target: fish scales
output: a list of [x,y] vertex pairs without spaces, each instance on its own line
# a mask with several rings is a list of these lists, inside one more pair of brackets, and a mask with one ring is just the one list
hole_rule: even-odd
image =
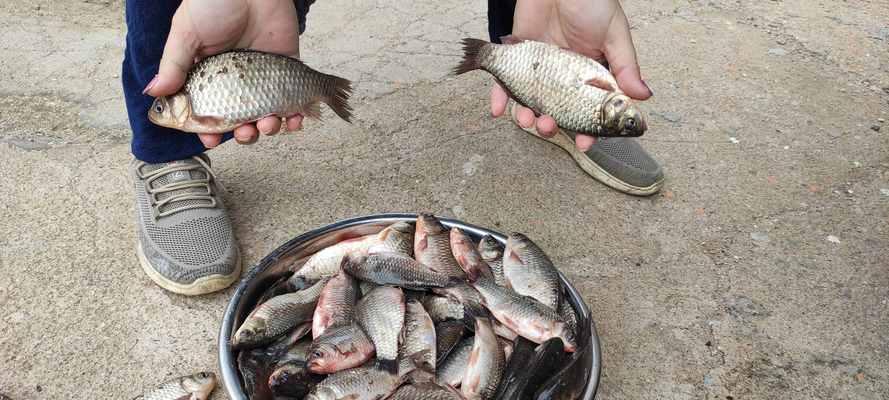
[[549,257],[532,241],[526,236],[520,233],[511,233],[508,239],[503,258],[503,272],[511,288],[518,294],[532,297],[556,311],[561,300],[561,287],[558,272]]
[[405,375],[418,367],[425,371],[434,373],[437,356],[437,342],[435,326],[431,318],[418,300],[411,300],[406,303],[406,308],[404,324],[404,337],[399,354],[399,360],[398,375]]
[[478,250],[482,260],[488,264],[493,275],[496,283],[501,286],[508,286],[508,282],[504,276],[503,267],[503,260],[504,246],[490,235],[487,235],[481,239],[478,245]]
[[374,344],[376,354],[379,359],[391,362],[394,368],[398,352],[399,339],[404,323],[405,305],[403,291],[399,288],[384,286],[378,286],[369,291],[358,303],[355,309],[355,316],[360,326]]
[[397,376],[388,372],[376,365],[365,365],[365,366],[344,370],[327,376],[324,380],[319,383],[305,399],[309,400],[378,400],[389,394],[396,388],[398,381]]
[[327,282],[320,295],[313,316],[312,334],[313,338],[319,337],[327,328],[340,325],[347,324],[352,321],[354,305],[357,301],[359,294],[359,287],[357,281],[351,276],[341,271]]
[[461,340],[436,370],[436,381],[455,387],[461,384],[469,359],[473,347],[475,336],[469,336]]
[[485,318],[476,318],[475,338],[461,384],[461,392],[467,399],[490,399],[496,391],[504,369],[506,361],[502,345],[495,334],[489,320]]
[[200,372],[195,374],[176,378],[166,381],[148,390],[144,393],[134,398],[133,400],[179,400],[184,398],[196,400],[207,400],[210,394],[214,389],[216,385],[216,377],[214,373],[210,372]]
[[446,387],[433,382],[424,382],[411,384],[401,386],[389,397],[385,400],[463,400],[464,398],[461,394],[452,388]]

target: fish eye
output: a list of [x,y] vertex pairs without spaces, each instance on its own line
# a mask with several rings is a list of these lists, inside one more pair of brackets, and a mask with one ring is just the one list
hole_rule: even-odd
[[628,129],[635,129],[636,127],[636,122],[634,118],[628,118],[625,122],[625,128]]
[[155,112],[159,114],[163,112],[164,108],[162,104],[159,102],[155,102],[154,109]]
[[312,357],[315,358],[320,358],[324,355],[323,354],[320,350],[316,350],[312,352]]

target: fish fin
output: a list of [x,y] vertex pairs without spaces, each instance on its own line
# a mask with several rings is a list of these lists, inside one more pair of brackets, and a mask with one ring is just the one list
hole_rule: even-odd
[[326,75],[327,81],[325,98],[322,100],[341,118],[345,121],[351,123],[352,109],[348,102],[350,96],[352,92],[351,81],[332,75]]
[[501,43],[507,45],[516,44],[524,42],[524,39],[522,39],[514,35],[510,34],[511,35],[506,35],[499,38]]
[[462,41],[464,54],[461,63],[456,67],[452,71],[454,75],[458,75],[482,68],[480,62],[480,53],[489,43],[483,40],[471,38],[464,38]]
[[398,364],[396,360],[380,359],[375,360],[375,367],[379,369],[389,373],[393,375],[397,375],[398,368]]
[[300,110],[299,113],[308,118],[311,118],[317,120],[321,120],[321,109],[319,101],[314,101],[304,105]]
[[583,83],[606,91],[613,92],[619,91],[619,88],[615,87],[613,83],[606,79],[599,77],[596,77],[585,80]]

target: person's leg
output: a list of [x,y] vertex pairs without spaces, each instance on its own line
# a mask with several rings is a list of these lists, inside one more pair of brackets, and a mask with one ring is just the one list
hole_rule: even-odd
[[[518,124],[514,111],[517,103],[511,98],[508,105],[508,111],[513,122],[524,131],[549,142],[557,145],[570,154],[580,168],[595,179],[612,188],[628,194],[647,196],[658,192],[663,185],[664,175],[662,168],[642,147],[637,140],[630,138],[598,138],[595,144],[585,152],[578,151],[574,143],[575,134],[559,130],[553,138],[544,138],[538,135],[535,128],[523,128]],[[501,44],[500,38],[511,34],[516,0],[488,0],[488,25],[490,41]]]

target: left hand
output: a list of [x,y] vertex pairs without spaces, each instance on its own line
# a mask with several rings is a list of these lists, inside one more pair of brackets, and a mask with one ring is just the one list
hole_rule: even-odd
[[[517,0],[512,33],[517,38],[551,43],[601,61],[606,60],[620,87],[629,97],[639,100],[646,100],[653,94],[641,77],[627,18],[617,0]],[[518,123],[525,128],[536,127],[538,133],[545,137],[552,137],[558,129],[554,118],[544,115],[536,118],[530,109],[517,105],[516,118]],[[509,95],[496,82],[491,92],[491,112],[494,117],[500,117],[506,110]],[[586,151],[594,144],[595,138],[587,135],[577,135],[575,144],[579,150]]]

